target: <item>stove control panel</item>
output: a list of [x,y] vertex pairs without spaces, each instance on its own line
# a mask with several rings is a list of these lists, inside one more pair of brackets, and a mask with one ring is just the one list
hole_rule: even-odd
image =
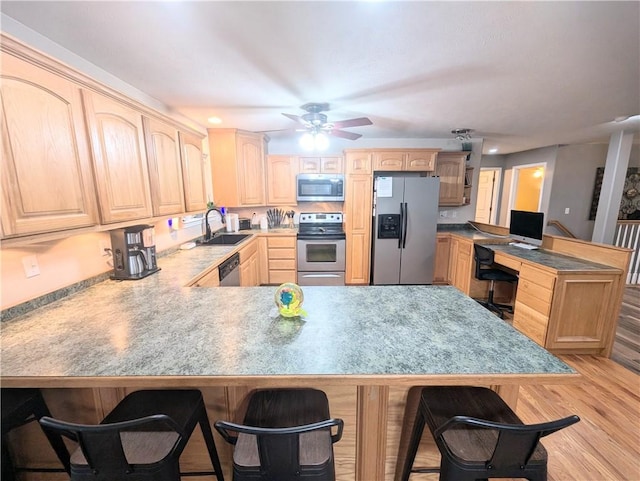
[[326,212],[321,213],[300,213],[300,224],[317,224],[315,223],[330,224],[336,223],[343,224],[343,212]]

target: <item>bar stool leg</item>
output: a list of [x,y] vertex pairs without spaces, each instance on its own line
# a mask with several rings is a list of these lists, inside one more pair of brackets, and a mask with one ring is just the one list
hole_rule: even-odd
[[[69,475],[70,471],[70,456],[66,446],[61,436],[54,434],[54,433],[43,430],[57,456],[64,467],[65,470]],[[38,395],[39,398],[34,407],[34,415],[37,421],[44,416],[52,417],[40,392]]]
[[215,472],[218,481],[224,481],[224,479],[221,466],[215,445],[212,431],[208,419],[204,402],[202,402],[199,409],[198,421],[200,425],[205,443],[211,459]]
[[401,481],[408,481],[415,458],[423,433],[425,425],[425,420],[422,414],[422,411],[419,405],[417,412],[411,436],[409,443],[408,450],[404,463]]

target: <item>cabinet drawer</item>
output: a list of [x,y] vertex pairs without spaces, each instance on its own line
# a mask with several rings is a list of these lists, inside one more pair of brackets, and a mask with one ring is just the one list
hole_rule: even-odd
[[548,325],[548,317],[540,313],[517,301],[516,300],[513,321],[513,326],[521,332],[526,335],[540,345],[544,346],[546,341],[546,337]]
[[523,263],[520,270],[520,278],[530,281],[548,289],[553,291],[556,275],[549,273],[525,263]]
[[521,279],[518,283],[516,298],[516,301],[522,303],[542,314],[548,315],[550,311],[551,303],[553,292],[530,281]]
[[296,270],[296,259],[276,259],[270,258],[268,263],[270,272],[272,270]]
[[268,255],[269,259],[291,259],[295,260],[296,256],[295,248],[286,248],[276,249],[268,248]]
[[283,270],[279,271],[269,271],[269,284],[280,284],[288,282],[292,282],[295,283],[297,279],[296,272],[295,270]]
[[246,246],[239,250],[240,260],[241,263],[244,262],[252,256],[252,255],[257,254],[258,246],[258,242],[254,239]]
[[515,259],[500,252],[495,252],[494,259],[495,263],[499,264],[506,267],[519,272],[521,269],[522,263]]
[[268,236],[267,239],[267,244],[269,248],[295,248],[296,244],[296,236]]

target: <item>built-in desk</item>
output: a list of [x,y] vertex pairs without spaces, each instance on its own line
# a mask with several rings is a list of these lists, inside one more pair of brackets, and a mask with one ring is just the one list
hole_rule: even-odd
[[540,345],[555,353],[584,353],[609,356],[612,349],[629,259],[629,250],[562,237],[544,235],[542,249],[528,250],[508,245],[505,228],[480,224],[488,229],[485,233],[474,230],[453,231],[446,234],[450,236],[448,282],[473,298],[486,298],[489,282],[475,279],[475,264],[473,258],[473,243],[480,243],[494,249],[496,263],[518,273],[519,281],[515,287],[505,283],[496,283],[498,296],[514,299],[513,325]]

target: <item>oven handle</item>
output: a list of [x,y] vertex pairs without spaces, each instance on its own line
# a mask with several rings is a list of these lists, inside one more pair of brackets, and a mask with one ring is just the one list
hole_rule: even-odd
[[346,239],[346,235],[344,233],[340,234],[332,234],[310,235],[303,234],[297,233],[297,240],[315,241],[336,240],[342,240]]

